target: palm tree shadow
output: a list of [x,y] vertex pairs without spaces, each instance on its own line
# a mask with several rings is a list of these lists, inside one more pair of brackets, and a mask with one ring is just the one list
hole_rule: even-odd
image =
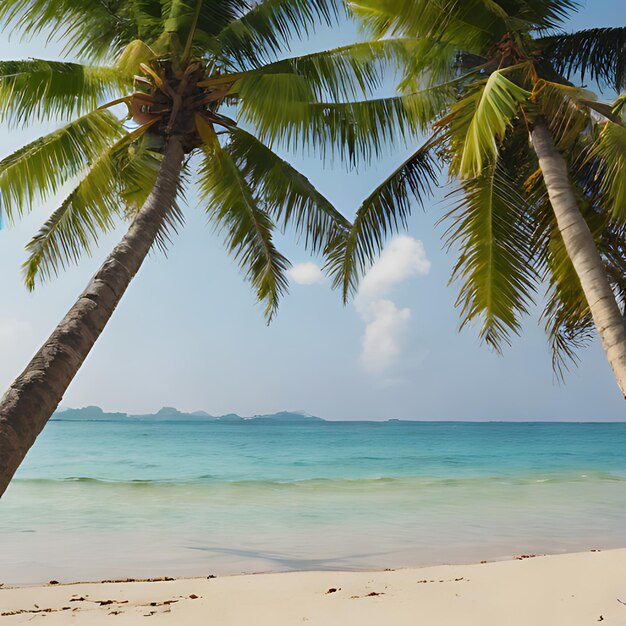
[[233,548],[192,546],[188,546],[188,549],[195,550],[268,561],[282,568],[293,570],[330,570],[337,569],[340,565],[343,570],[355,570],[360,569],[353,564],[357,560],[365,559],[369,557],[378,557],[387,555],[387,552],[378,552],[355,554],[325,558],[308,558],[292,557],[279,553]]

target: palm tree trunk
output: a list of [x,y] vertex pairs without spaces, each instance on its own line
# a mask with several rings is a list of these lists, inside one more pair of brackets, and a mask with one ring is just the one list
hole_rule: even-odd
[[566,161],[557,149],[550,132],[544,121],[540,119],[535,125],[531,134],[533,146],[538,157],[540,166],[560,232],[569,256],[579,278],[606,356],[622,393],[626,399],[626,330],[624,321],[611,286],[601,258],[590,230],[580,211],[575,193],[569,179]]
[[184,153],[179,138],[171,138],[166,147],[155,185],[124,237],[107,258],[81,295],[23,372],[13,383],[0,401],[0,498],[5,491],[11,479],[28,451],[58,405],[66,390],[112,315],[119,301],[147,255],[163,223],[164,218],[175,202]]

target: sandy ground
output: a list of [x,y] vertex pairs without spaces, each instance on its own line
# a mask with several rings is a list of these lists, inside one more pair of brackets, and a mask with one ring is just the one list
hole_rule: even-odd
[[34,587],[0,589],[0,624],[86,625],[119,624],[206,626],[292,626],[304,624],[308,626],[384,626],[388,625],[467,626],[588,626],[601,622],[607,625],[626,625],[626,551],[620,550],[517,559],[513,561],[376,572],[312,572],[252,575],[145,582],[63,584]]

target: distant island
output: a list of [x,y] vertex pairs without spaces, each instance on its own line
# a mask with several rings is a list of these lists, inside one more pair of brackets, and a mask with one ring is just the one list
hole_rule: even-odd
[[81,408],[70,408],[55,412],[51,419],[55,421],[114,421],[118,422],[139,421],[200,421],[245,423],[249,422],[262,423],[320,423],[328,420],[299,411],[284,411],[272,414],[256,415],[249,417],[245,417],[232,413],[219,416],[214,416],[204,411],[195,411],[190,413],[182,412],[172,407],[163,407],[157,413],[133,415],[119,412],[106,412],[98,406],[90,406]]

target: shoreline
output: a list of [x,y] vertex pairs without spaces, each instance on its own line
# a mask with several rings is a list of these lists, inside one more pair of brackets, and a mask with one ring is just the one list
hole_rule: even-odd
[[422,621],[430,626],[459,624],[480,626],[563,624],[574,626],[604,621],[608,624],[626,622],[626,583],[622,574],[626,569],[626,553],[624,549],[551,555],[521,555],[513,560],[464,565],[449,565],[377,571],[313,571],[278,573],[241,574],[204,578],[153,579],[129,582],[81,582],[48,585],[0,588],[0,617],[6,624],[20,624],[46,617],[45,623],[62,626],[66,624],[95,625],[107,616],[116,617],[117,623],[135,625],[148,617],[158,624],[205,625],[209,619],[223,626],[251,623],[261,626],[285,626],[304,622],[309,626],[337,626],[349,623],[364,626],[386,623],[402,626]]

